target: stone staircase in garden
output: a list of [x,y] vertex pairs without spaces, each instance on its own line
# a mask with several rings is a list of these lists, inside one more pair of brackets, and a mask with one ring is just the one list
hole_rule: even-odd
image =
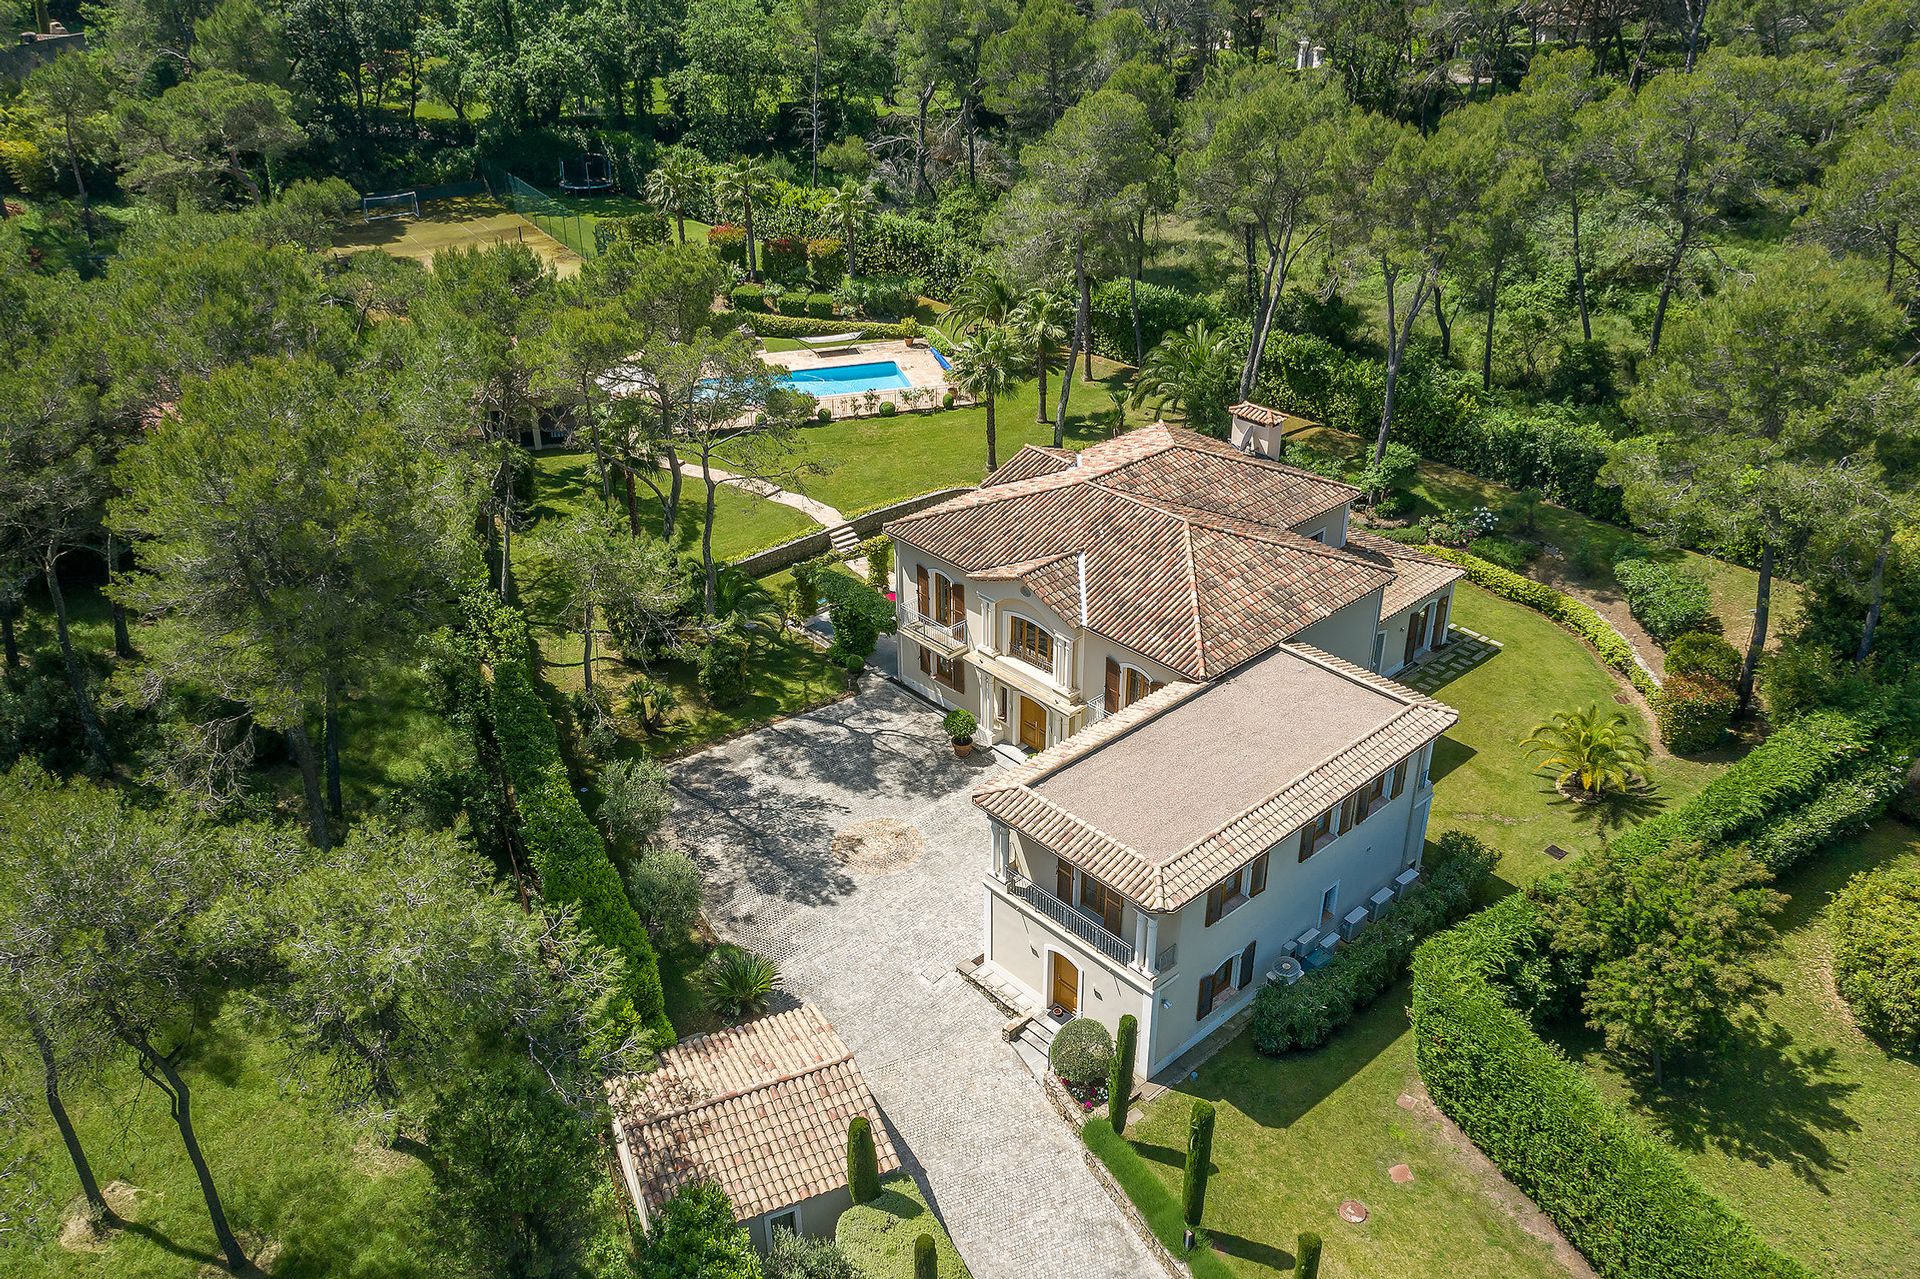
[[844,556],[854,551],[861,539],[850,524],[841,524],[828,531],[831,550],[835,555]]

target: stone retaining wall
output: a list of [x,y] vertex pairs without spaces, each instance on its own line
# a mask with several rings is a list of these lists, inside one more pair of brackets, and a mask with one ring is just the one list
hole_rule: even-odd
[[[820,529],[732,561],[730,565],[752,577],[763,577],[828,552],[831,548],[829,530]],[[968,485],[938,490],[908,498],[854,517],[847,522],[860,539],[876,535],[886,522],[927,508],[971,490]]]

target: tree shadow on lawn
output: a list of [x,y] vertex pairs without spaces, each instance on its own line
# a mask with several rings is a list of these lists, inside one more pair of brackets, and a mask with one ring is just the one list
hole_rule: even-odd
[[1241,1236],[1222,1231],[1216,1227],[1206,1227],[1206,1233],[1210,1245],[1216,1252],[1240,1259],[1275,1272],[1284,1272],[1292,1269],[1296,1259],[1290,1251]]
[[1598,839],[1635,826],[1667,808],[1671,800],[1658,787],[1650,784],[1641,786],[1627,792],[1609,795],[1595,802],[1582,803],[1565,796],[1548,780],[1538,790],[1548,808],[1563,812]]

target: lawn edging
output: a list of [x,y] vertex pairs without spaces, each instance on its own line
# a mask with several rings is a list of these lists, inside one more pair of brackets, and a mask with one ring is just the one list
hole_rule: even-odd
[[1231,1270],[1214,1254],[1203,1231],[1196,1231],[1196,1248],[1191,1252],[1184,1251],[1184,1221],[1181,1205],[1150,1170],[1142,1156],[1101,1117],[1090,1117],[1078,1128],[1091,1168],[1148,1241],[1176,1273],[1186,1271],[1196,1279],[1234,1279]]
[[[1577,1066],[1536,1032],[1527,1011],[1567,1001],[1576,993],[1558,984],[1577,979],[1540,960],[1547,942],[1534,895],[1516,893],[1423,944],[1414,957],[1411,1009],[1415,1059],[1432,1100],[1523,1192],[1530,1196],[1606,1279],[1812,1279],[1810,1269],[1761,1240],[1752,1225],[1699,1182],[1665,1143],[1604,1096]],[[1832,711],[1788,723],[1684,806],[1641,823],[1614,843],[1629,856],[1677,840],[1746,845],[1775,872],[1861,829],[1892,802],[1905,771],[1892,760],[1907,748],[1875,742],[1885,726]]]
[[1493,594],[1539,611],[1555,622],[1588,641],[1606,665],[1625,676],[1636,689],[1649,698],[1660,690],[1661,683],[1625,636],[1592,607],[1566,593],[1456,548],[1427,544],[1414,548],[1465,568],[1468,581]]

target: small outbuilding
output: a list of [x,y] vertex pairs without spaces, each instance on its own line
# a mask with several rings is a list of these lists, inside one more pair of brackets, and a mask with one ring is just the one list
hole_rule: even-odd
[[660,1053],[655,1071],[623,1080],[614,1091],[616,1149],[628,1190],[645,1223],[682,1187],[700,1181],[714,1181],[730,1196],[737,1218],[763,1252],[777,1227],[808,1236],[831,1237],[842,1213],[851,1205],[846,1166],[847,1131],[852,1118],[865,1115],[871,1123],[882,1177],[902,1164],[853,1055],[818,1009],[805,1003],[718,1032],[692,1037]]

